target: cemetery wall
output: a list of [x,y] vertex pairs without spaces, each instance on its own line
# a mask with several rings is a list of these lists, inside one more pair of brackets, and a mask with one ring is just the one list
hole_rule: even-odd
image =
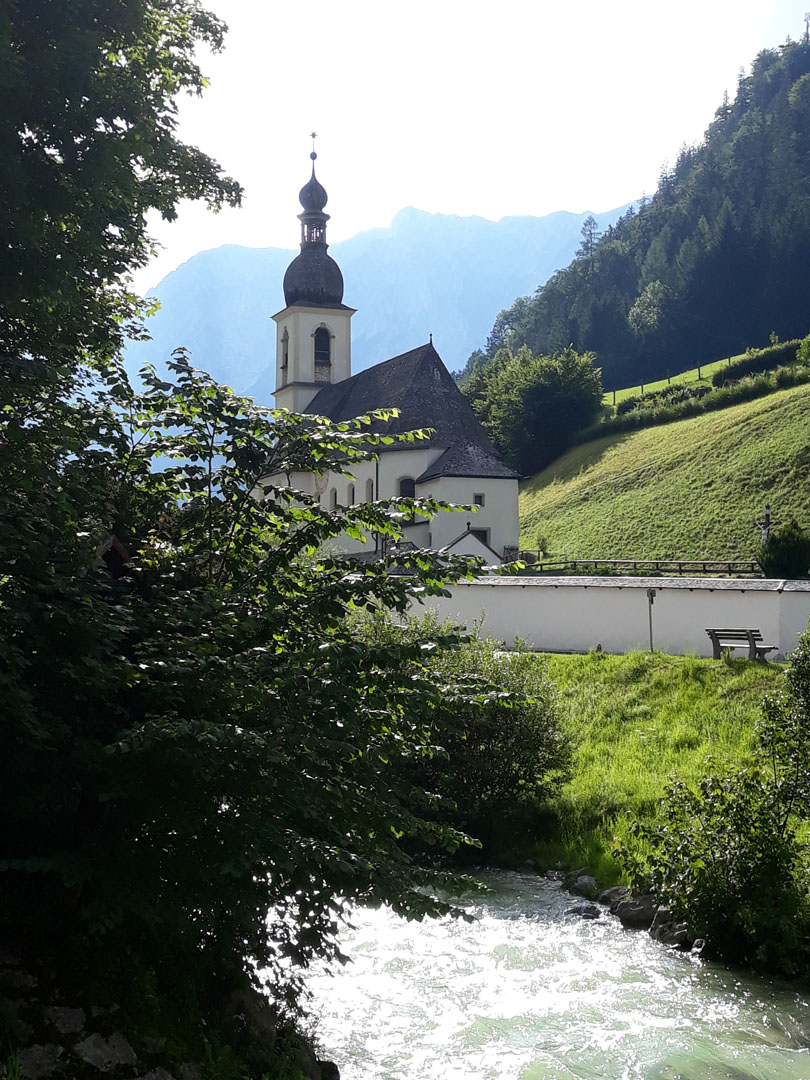
[[[712,656],[712,647],[705,628],[749,628],[761,630],[765,643],[779,646],[770,659],[782,659],[796,644],[797,635],[807,629],[810,616],[810,582],[759,579],[598,577],[489,577],[453,586],[450,598],[428,598],[426,606],[469,627],[481,620],[483,633],[511,647],[519,637],[533,650],[555,652],[586,652],[599,646],[610,654],[650,648],[650,619],[652,615],[652,641],[655,649],[671,654]],[[648,590],[653,590],[651,605]]]

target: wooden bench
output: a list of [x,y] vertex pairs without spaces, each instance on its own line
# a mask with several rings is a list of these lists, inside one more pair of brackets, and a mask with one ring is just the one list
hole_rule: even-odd
[[714,659],[720,659],[724,648],[731,649],[747,647],[749,651],[748,659],[752,661],[765,662],[768,652],[776,650],[779,646],[764,644],[761,632],[757,629],[729,628],[707,628],[706,632],[712,641]]

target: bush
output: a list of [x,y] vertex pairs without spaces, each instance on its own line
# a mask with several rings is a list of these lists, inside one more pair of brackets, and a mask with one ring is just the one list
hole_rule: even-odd
[[766,543],[759,545],[755,557],[766,578],[805,579],[810,573],[810,537],[794,519],[786,525],[771,530]]
[[790,365],[796,362],[800,341],[796,339],[759,349],[748,349],[744,357],[716,370],[712,376],[712,384],[717,387],[733,382],[745,375],[771,371],[779,366]]
[[692,397],[685,396],[668,404],[657,392],[629,399],[617,406],[617,414],[591,426],[579,433],[578,441],[582,443],[611,434],[638,430],[696,416],[704,412],[716,411],[769,394],[777,390],[810,382],[810,366],[796,364],[756,376],[748,375]]
[[384,615],[365,621],[360,634],[391,645],[420,642],[428,653],[427,674],[436,686],[442,705],[435,719],[435,731],[444,753],[423,758],[407,771],[419,791],[429,791],[439,817],[478,837],[488,846],[498,836],[513,844],[518,830],[526,824],[566,777],[570,763],[570,743],[563,734],[555,689],[547,680],[540,659],[524,649],[506,653],[500,643],[473,635],[460,641],[456,649],[429,650],[429,643],[438,633],[447,640],[451,627],[430,615],[398,625]]
[[810,636],[806,632],[790,659],[784,693],[765,699],[757,733],[757,744],[750,767],[724,777],[707,776],[694,790],[679,782],[672,783],[661,802],[661,816],[652,823],[633,822],[628,839],[616,852],[632,885],[650,891],[679,918],[688,921],[694,934],[705,936],[714,952],[725,959],[767,967],[789,975],[810,975],[810,895],[808,891],[808,848],[801,838],[806,831],[810,809]]

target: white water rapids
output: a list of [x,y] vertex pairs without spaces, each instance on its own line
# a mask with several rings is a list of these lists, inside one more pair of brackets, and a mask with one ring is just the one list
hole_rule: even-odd
[[344,931],[340,944],[354,962],[332,975],[319,971],[310,978],[320,1055],[339,1063],[342,1080],[599,1080],[808,1080],[810,1076],[810,993],[677,954],[652,941],[646,933],[626,931],[607,912],[593,922],[564,913],[576,901],[557,884],[538,877],[503,872],[484,876],[493,893],[472,902],[473,924],[451,919],[408,924],[385,909],[356,911],[353,929]]

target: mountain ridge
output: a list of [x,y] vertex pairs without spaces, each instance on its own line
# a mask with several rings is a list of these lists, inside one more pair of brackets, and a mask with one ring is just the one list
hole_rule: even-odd
[[[540,217],[509,215],[496,222],[476,216],[433,214],[409,206],[398,212],[389,226],[372,228],[329,246],[346,282],[344,301],[358,310],[353,320],[353,371],[357,372],[426,341],[432,332],[437,348],[449,368],[461,368],[499,312],[518,293],[531,292],[559,267],[568,264],[580,243],[582,223],[588,215],[562,210]],[[245,247],[229,243],[199,252],[163,278],[147,295],[158,297],[162,308],[147,322],[152,341],[129,343],[125,359],[131,372],[145,362],[162,363],[179,345],[190,349],[192,362],[235,389],[269,405],[274,387],[275,332],[270,317],[283,307],[282,278],[297,249]],[[595,215],[602,228],[619,219],[627,205]]]

